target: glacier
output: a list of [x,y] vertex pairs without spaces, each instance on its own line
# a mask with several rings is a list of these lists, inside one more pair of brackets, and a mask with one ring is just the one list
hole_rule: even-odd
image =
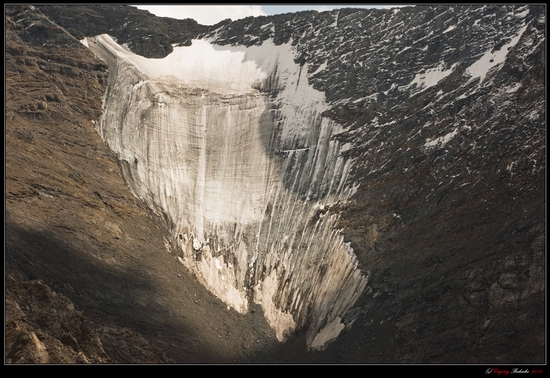
[[132,53],[105,34],[87,38],[82,42],[109,64],[109,81],[104,100],[103,117],[97,124],[97,130],[109,147],[118,156],[124,177],[131,189],[163,222],[170,235],[169,248],[200,282],[229,306],[242,313],[247,312],[251,301],[261,305],[265,316],[281,341],[297,329],[305,329],[308,347],[319,350],[344,329],[343,318],[365,289],[369,279],[369,273],[358,269],[356,256],[336,225],[338,209],[357,189],[347,179],[354,162],[342,154],[350,147],[332,137],[344,131],[336,122],[322,115],[327,107],[324,93],[316,90],[307,81],[307,64],[297,64],[291,43],[275,45],[270,38],[258,46],[218,46],[205,39],[195,39],[190,47],[175,47],[173,52],[163,59],[148,59]]

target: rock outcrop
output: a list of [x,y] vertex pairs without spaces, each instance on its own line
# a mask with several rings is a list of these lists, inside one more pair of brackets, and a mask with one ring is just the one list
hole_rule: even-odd
[[545,19],[543,6],[423,6],[382,11],[350,9],[319,13],[306,12],[250,21],[238,21],[208,33],[214,43],[251,46],[271,39],[294,46],[296,62],[304,65],[310,85],[326,94],[327,108],[324,114],[345,127],[335,138],[352,146],[342,154],[355,161],[349,180],[359,188],[351,200],[341,206],[340,226],[358,258],[362,269],[371,273],[368,290],[354,310],[349,312],[351,318],[360,313],[353,330],[339,346],[348,356],[356,351],[356,361],[364,361],[364,352],[354,333],[370,334],[389,321],[392,337],[389,349],[381,351],[384,361],[434,362],[454,360],[542,362],[544,295],[544,182],[545,164],[544,89]]
[[[288,354],[282,349],[270,349],[270,358],[298,362],[397,362],[539,363],[544,361],[545,235],[544,219],[545,131],[545,15],[543,6],[475,6],[421,6],[387,10],[344,9],[327,12],[305,12],[224,22],[209,28],[183,21],[160,19],[128,7],[112,7],[113,18],[100,7],[78,6],[69,18],[64,6],[13,9],[7,21],[14,38],[7,39],[7,265],[46,278],[56,269],[53,261],[29,268],[15,251],[22,234],[43,238],[54,229],[56,240],[103,241],[113,236],[121,243],[107,242],[110,258],[127,267],[113,252],[144,249],[129,239],[130,217],[146,236],[142,216],[160,227],[146,239],[150,249],[169,246],[163,263],[176,269],[178,258],[211,292],[241,312],[255,311],[254,302],[261,303],[263,316],[291,348],[303,342],[325,351]],[[114,175],[115,158],[102,146],[94,127],[115,153],[125,180],[137,198],[106,193],[93,181],[109,172]],[[86,192],[95,216],[79,216],[59,196],[74,198]],[[62,119],[75,127],[65,135],[50,127]],[[79,41],[86,35],[88,47],[109,64],[108,80],[105,63],[95,60]],[[93,157],[94,163],[73,163],[67,152]],[[74,135],[84,135],[95,142],[68,146]],[[161,30],[152,40],[145,25],[148,19]],[[133,254],[162,270],[160,259]],[[201,60],[201,49],[224,69]],[[169,63],[162,71],[146,57]],[[129,224],[101,215],[112,212]],[[70,228],[60,220],[72,213]],[[87,226],[93,218],[101,233]],[[94,16],[95,24],[76,22]],[[82,191],[67,193],[67,183]],[[80,81],[78,94],[71,77]],[[103,109],[100,98],[108,86]],[[121,191],[114,180],[110,190]],[[77,59],[66,51],[80,51]],[[188,59],[174,63],[185,52]],[[140,26],[132,33],[132,21]]]

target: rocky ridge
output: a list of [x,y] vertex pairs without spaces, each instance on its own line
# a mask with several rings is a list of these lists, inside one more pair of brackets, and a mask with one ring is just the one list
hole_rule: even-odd
[[[542,6],[428,6],[385,11],[346,10],[320,13],[310,12],[241,20],[216,26],[203,36],[221,44],[255,45],[271,37],[276,44],[290,41],[296,49],[296,63],[307,64],[310,85],[325,92],[330,106],[324,114],[346,127],[337,137],[355,147],[346,153],[362,164],[355,164],[350,180],[361,185],[350,203],[333,210],[340,214],[340,226],[363,267],[372,274],[367,292],[349,313],[354,332],[344,333],[324,352],[346,362],[539,362],[543,360],[544,340],[544,92],[545,20]],[[20,130],[21,140],[34,140],[33,131]],[[30,112],[44,110],[45,104],[28,104]],[[322,353],[315,358],[326,361]]]
[[109,5],[72,5],[68,7],[60,5],[49,5],[37,7],[46,15],[80,41],[87,36],[93,36],[107,33],[116,39],[120,45],[124,45],[133,51],[137,51],[142,55],[149,58],[161,58],[169,54],[174,50],[172,45],[189,46],[196,35],[207,31],[210,27],[202,25],[191,19],[179,20],[168,18],[158,18],[147,11],[143,11],[131,6]]
[[[544,91],[545,19],[542,6],[423,6],[382,11],[350,9],[319,13],[304,12],[271,18],[237,21],[207,34],[215,43],[252,45],[269,38],[295,46],[297,63],[307,64],[309,84],[325,92],[329,106],[325,113],[348,128],[335,138],[353,144],[348,153],[356,160],[350,181],[361,184],[357,193],[342,209],[341,226],[363,268],[372,273],[369,293],[355,310],[362,314],[354,327],[362,327],[366,333],[388,321],[394,328],[393,351],[382,351],[392,362],[397,360],[434,362],[454,358],[468,360],[474,354],[477,361],[516,359],[520,349],[529,361],[536,361],[535,350],[543,345],[542,324],[544,289],[544,174],[545,170]],[[533,334],[537,347],[528,344],[526,334]],[[336,341],[343,349],[353,336]]]

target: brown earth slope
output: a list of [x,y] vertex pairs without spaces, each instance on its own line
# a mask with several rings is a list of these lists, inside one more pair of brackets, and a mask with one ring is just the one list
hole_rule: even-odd
[[[279,362],[436,363],[457,362],[480,363],[541,363],[545,357],[545,131],[544,127],[545,43],[531,51],[529,43],[545,29],[543,14],[533,19],[517,49],[495,77],[494,86],[461,101],[445,103],[433,110],[444,127],[463,117],[476,129],[454,153],[431,152],[418,156],[400,150],[417,148],[410,139],[424,130],[423,94],[390,108],[392,118],[412,120],[377,136],[375,129],[366,127],[375,115],[369,109],[341,110],[342,123],[356,124],[362,140],[387,146],[372,154],[366,141],[357,144],[354,154],[361,161],[352,174],[360,187],[352,202],[342,208],[341,226],[361,263],[372,272],[369,291],[354,307],[355,323],[323,352],[307,353],[302,334],[280,345],[259,310],[243,316],[231,311],[195,281],[164,245],[166,239],[155,218],[131,193],[121,177],[117,160],[94,130],[94,122],[99,119],[108,69],[69,33],[32,6],[6,7],[6,217],[5,221],[6,305],[6,362],[11,363],[52,363]],[[134,44],[136,48],[160,56],[168,45],[159,35],[158,46]],[[434,90],[446,91],[464,78],[451,77]],[[502,95],[502,89],[521,83],[519,91]],[[75,20],[63,26],[80,33]],[[336,89],[342,89],[341,81],[326,81]],[[89,17],[108,17],[82,9]],[[51,7],[53,17],[62,10]]]
[[244,317],[229,309],[186,273],[183,267],[165,247],[162,233],[150,214],[125,185],[115,156],[110,152],[94,129],[94,122],[99,119],[106,75],[106,65],[95,58],[80,42],[39,12],[29,7],[8,7],[6,17],[6,207],[5,239],[6,285],[6,362],[11,363],[86,363],[242,362],[250,361],[258,348],[275,343],[274,335],[258,311]]

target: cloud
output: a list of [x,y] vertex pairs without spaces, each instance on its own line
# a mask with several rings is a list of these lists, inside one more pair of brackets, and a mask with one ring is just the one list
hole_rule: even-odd
[[259,5],[157,5],[135,5],[139,9],[146,10],[153,14],[162,17],[169,17],[179,19],[191,18],[204,25],[213,25],[222,20],[228,18],[235,20],[251,16],[261,16],[266,14]]
[[169,17],[177,19],[191,18],[204,25],[213,25],[225,19],[229,18],[235,20],[251,16],[261,16],[295,12],[306,10],[316,10],[320,12],[335,9],[348,7],[359,8],[386,8],[401,7],[398,5],[347,5],[330,4],[324,5],[292,5],[266,5],[262,6],[258,5],[134,5],[140,9],[147,10],[153,14],[162,17]]
[[388,9],[398,7],[402,7],[405,5],[377,5],[369,4],[371,5],[351,4],[335,4],[317,5],[309,4],[307,5],[266,5],[262,6],[263,10],[267,12],[269,16],[270,15],[293,12],[296,12],[308,10],[315,10],[319,12],[330,11],[335,9],[350,8],[359,8],[370,9],[374,8],[381,9]]

